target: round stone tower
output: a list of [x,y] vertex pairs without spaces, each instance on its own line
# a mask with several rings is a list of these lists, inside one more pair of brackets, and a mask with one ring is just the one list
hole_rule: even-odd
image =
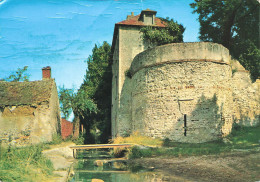
[[132,131],[139,131],[143,134],[153,137],[168,138],[175,141],[197,143],[218,139],[230,133],[232,126],[232,106],[233,104],[232,91],[230,87],[230,81],[232,76],[229,51],[221,45],[214,43],[199,42],[197,43],[177,43],[165,45],[146,50],[135,57],[131,65],[130,70],[131,79],[127,82],[129,88],[131,88],[131,105],[129,110],[131,117],[131,125]]

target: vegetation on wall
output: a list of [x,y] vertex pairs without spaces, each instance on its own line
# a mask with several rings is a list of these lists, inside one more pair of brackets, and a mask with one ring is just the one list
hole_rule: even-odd
[[199,40],[203,41],[207,41],[219,43],[229,49],[232,56],[240,62],[246,69],[250,71],[253,80],[257,79],[260,75],[260,65],[259,22],[259,13],[260,3],[256,0],[195,0],[195,2],[189,5],[194,9],[193,13],[199,14],[200,32]]
[[21,81],[29,81],[29,79],[30,75],[26,73],[26,72],[28,68],[28,66],[24,66],[24,68],[18,68],[17,71],[16,71],[6,78],[0,80],[1,82],[1,80],[4,81],[16,82]]
[[167,26],[168,27],[162,28],[158,27],[146,26],[142,28],[140,30],[143,34],[142,36],[145,41],[152,45],[158,46],[166,44],[173,43],[183,42],[183,34],[185,30],[185,29],[182,24],[178,24],[178,22],[173,20],[174,19],[169,19],[169,17],[165,18],[159,18],[163,21],[166,22]]

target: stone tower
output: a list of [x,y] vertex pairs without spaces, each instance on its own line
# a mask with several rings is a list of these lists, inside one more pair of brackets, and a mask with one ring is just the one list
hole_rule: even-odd
[[[144,10],[140,14],[136,16],[132,13],[128,15],[126,20],[120,22],[115,24],[113,39],[112,47],[113,57],[113,62],[112,71],[113,73],[112,84],[112,135],[114,138],[119,128],[117,124],[119,119],[124,126],[120,129],[126,131],[130,129],[130,114],[125,107],[129,107],[127,100],[123,105],[120,101],[122,96],[121,92],[125,82],[126,76],[125,76],[130,67],[134,57],[139,53],[147,49],[141,36],[140,29],[144,26],[165,27],[165,23],[155,16],[157,12],[148,9]],[[128,94],[123,96],[125,100],[130,99]]]
[[[260,123],[260,81],[258,80],[254,83],[251,82],[249,73],[236,61],[232,61],[228,49],[219,44],[210,42],[175,43],[149,48],[143,40],[140,30],[143,26],[152,26],[164,28],[167,25],[159,19],[155,17],[157,11],[145,10],[138,16],[128,15],[126,20],[118,23],[115,26],[112,48],[113,56],[113,63],[112,70],[113,74],[112,83],[112,137],[128,135],[138,130],[141,134],[151,137],[166,138],[179,142],[198,143],[221,139],[230,133],[234,122],[238,124],[249,126],[254,126]],[[238,71],[232,74],[232,70]]]

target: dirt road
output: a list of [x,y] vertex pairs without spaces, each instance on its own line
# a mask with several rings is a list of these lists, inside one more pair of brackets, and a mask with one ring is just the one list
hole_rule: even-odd
[[175,181],[176,177],[180,177],[186,181],[197,181],[232,182],[251,182],[260,181],[260,153],[259,149],[254,151],[237,151],[224,154],[215,155],[193,156],[185,157],[163,158],[150,158],[134,159],[129,162],[136,165],[141,165],[146,168],[154,169],[155,172],[161,172],[165,177],[165,181]]

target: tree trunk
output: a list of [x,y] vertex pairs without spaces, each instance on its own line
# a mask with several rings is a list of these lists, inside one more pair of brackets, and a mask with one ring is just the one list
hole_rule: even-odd
[[79,116],[75,115],[75,117],[73,123],[73,138],[78,138],[79,137],[80,127],[80,120]]
[[242,5],[241,0],[240,1],[240,2],[233,10],[227,19],[223,28],[224,28],[223,33],[222,41],[222,45],[229,49],[230,49],[231,44],[231,40],[232,36],[231,33],[233,24],[234,26],[236,15],[240,6]]

